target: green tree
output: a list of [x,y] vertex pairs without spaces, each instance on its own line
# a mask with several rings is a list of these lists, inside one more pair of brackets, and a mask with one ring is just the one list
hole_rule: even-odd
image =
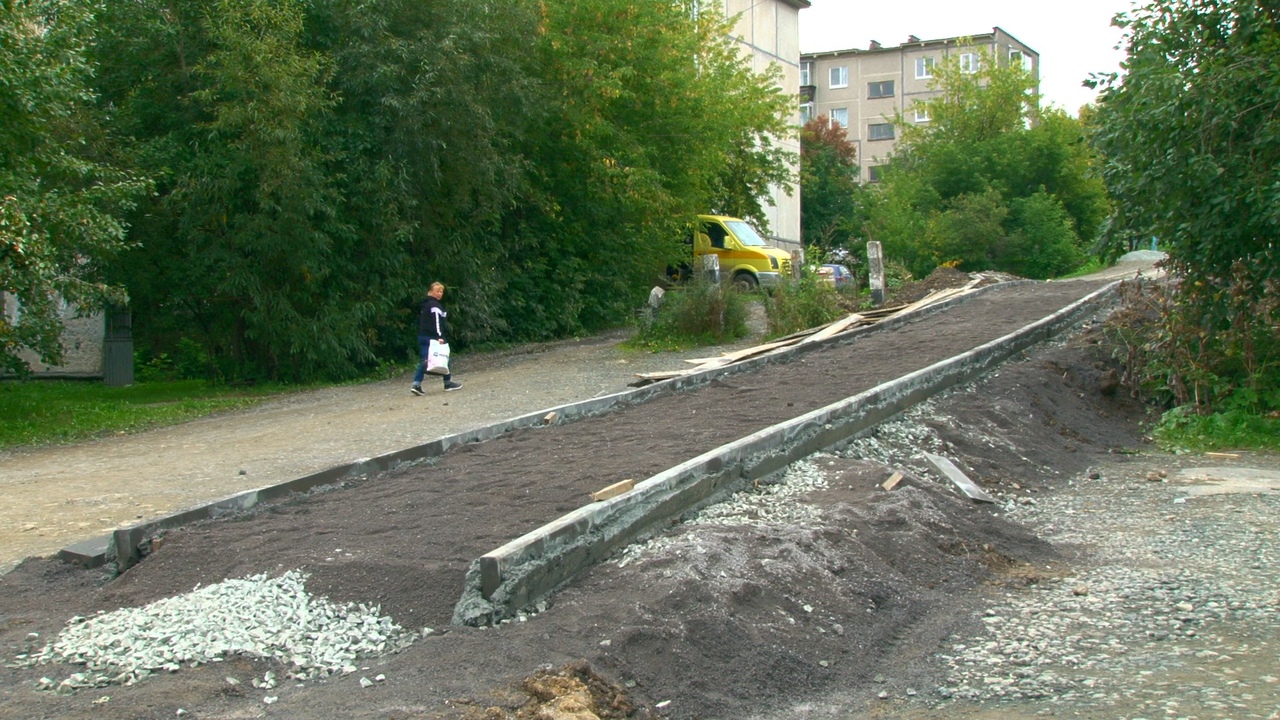
[[1055,108],[1040,109],[1032,75],[1020,65],[1006,63],[984,52],[976,72],[964,72],[955,58],[934,67],[936,96],[917,105],[931,118],[927,123],[909,123],[901,114],[895,119],[903,137],[884,173],[884,181],[869,195],[864,234],[883,242],[887,256],[902,258],[917,275],[945,262],[969,270],[1000,269],[1042,279],[1074,269],[1082,261],[1082,250],[1096,236],[1107,209],[1106,193],[1094,170],[1095,160],[1080,121]]
[[146,181],[114,161],[102,131],[92,86],[93,67],[86,57],[86,48],[93,41],[95,2],[68,0],[0,0],[0,295],[16,300],[17,315],[0,314],[0,368],[22,375],[30,370],[17,353],[31,349],[47,364],[61,362],[62,301],[90,312],[125,299],[124,289],[106,283],[102,276],[103,262],[125,246],[125,226],[120,216],[147,187]]
[[1280,256],[1274,242],[1280,231],[1280,186],[1275,179],[1280,155],[1280,11],[1276,4],[1229,0],[1156,0],[1117,21],[1126,31],[1128,54],[1124,76],[1103,77],[1095,141],[1106,160],[1102,174],[1116,202],[1106,235],[1113,255],[1154,237],[1169,254],[1169,268],[1181,278],[1177,292],[1163,314],[1161,366],[1178,402],[1210,407],[1226,398],[1253,407],[1280,409],[1280,342],[1274,330],[1280,322]]
[[225,374],[297,378],[350,376],[384,358],[403,358],[413,345],[414,302],[432,279],[451,286],[459,344],[551,338],[626,322],[662,268],[686,250],[679,242],[683,222],[710,209],[761,219],[764,188],[787,180],[791,159],[778,146],[795,103],[777,87],[777,73],[756,74],[743,62],[724,18],[683,3],[637,3],[626,1],[464,3],[451,0],[135,0],[107,5],[102,16],[101,91],[113,108],[116,132],[136,138],[139,163],[159,178],[158,195],[131,215],[137,247],[113,267],[134,298],[135,332],[156,350],[178,348],[182,337]]
[[859,171],[856,146],[850,141],[844,128],[824,115],[810,120],[801,130],[801,166],[800,171],[802,238],[806,245],[827,249],[844,244],[854,220],[857,209],[855,198],[859,191],[858,175]]
[[597,329],[624,321],[666,266],[683,260],[688,248],[678,243],[694,214],[711,211],[747,217],[764,226],[762,199],[770,184],[789,181],[788,157],[777,141],[791,130],[786,121],[794,111],[794,98],[779,88],[777,71],[757,75],[743,59],[725,18],[705,8],[695,15],[692,2],[635,3],[630,0],[593,0],[589,2],[543,3],[531,72],[553,96],[524,136],[523,155],[533,166],[534,197],[507,215],[505,229],[521,272],[509,278],[512,326],[535,338]]
[[[511,64],[519,36],[533,25],[465,3],[380,0],[360,5],[322,0],[307,2],[141,0],[112,6],[104,19],[111,33],[101,45],[104,90],[119,109],[118,126],[140,140],[141,157],[162,180],[156,200],[136,213],[134,236],[140,245],[115,267],[135,298],[135,330],[153,349],[173,351],[181,337],[194,337],[224,374],[296,378],[349,376],[385,357],[401,357],[412,344],[415,298],[435,278],[458,289],[491,287],[506,268],[497,227],[500,213],[513,204],[514,187],[525,165],[507,148],[513,125],[500,123],[502,101],[519,117],[523,73]],[[473,318],[493,317],[493,308],[477,301]],[[458,324],[485,333],[494,328],[477,322]],[[474,291],[470,300],[494,298]]]

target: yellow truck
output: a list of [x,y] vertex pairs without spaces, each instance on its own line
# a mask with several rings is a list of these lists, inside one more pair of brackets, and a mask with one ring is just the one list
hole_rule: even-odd
[[745,221],[737,218],[713,215],[698,215],[699,227],[695,228],[690,241],[693,245],[694,267],[702,267],[702,256],[713,255],[718,257],[721,278],[745,289],[753,289],[760,286],[768,287],[777,285],[783,277],[792,277],[792,259],[787,252],[767,245],[764,239]]

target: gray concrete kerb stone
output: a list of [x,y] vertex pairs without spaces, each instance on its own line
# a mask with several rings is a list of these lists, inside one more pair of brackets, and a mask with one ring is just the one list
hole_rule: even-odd
[[577,509],[476,559],[466,577],[464,592],[454,612],[454,623],[473,625],[491,624],[531,608],[587,567],[608,557],[615,550],[723,496],[782,471],[793,461],[846,441],[943,390],[982,376],[1019,352],[1064,332],[1101,308],[1115,294],[1116,282],[1049,316],[974,349],[840,401],[741,438],[642,481],[626,494]]

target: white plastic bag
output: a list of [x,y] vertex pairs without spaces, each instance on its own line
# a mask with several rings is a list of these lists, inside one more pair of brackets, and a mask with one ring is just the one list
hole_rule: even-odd
[[450,373],[448,366],[449,361],[450,349],[447,343],[433,339],[429,341],[426,363],[426,372],[431,374],[442,375],[449,375]]

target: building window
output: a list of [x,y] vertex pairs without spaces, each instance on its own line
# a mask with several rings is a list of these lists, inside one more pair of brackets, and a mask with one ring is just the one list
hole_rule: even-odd
[[934,64],[934,57],[918,57],[915,62],[915,77],[919,79],[933,78],[932,72]]
[[868,128],[868,138],[871,140],[886,140],[895,138],[893,123],[871,123]]
[[842,127],[847,128],[848,126],[848,109],[846,108],[831,109],[830,117],[832,124],[837,124]]
[[917,106],[914,110],[914,119],[916,123],[926,123],[930,121],[929,111],[927,106]]
[[814,118],[815,109],[813,103],[805,103],[800,105],[800,116],[801,124],[806,124]]
[[869,182],[874,183],[880,182],[883,177],[883,170],[882,166],[868,166],[868,176]]
[[829,89],[844,88],[848,86],[848,68],[843,66],[830,68],[829,75]]
[[1021,50],[1015,49],[1010,49],[1009,54],[1009,61],[1010,65],[1019,65],[1025,70],[1030,71],[1032,68],[1032,62],[1030,57],[1024,54]]
[[800,86],[807,86],[812,85],[812,61],[803,61],[800,65]]
[[870,82],[869,84],[868,97],[872,99],[890,97],[894,96],[894,81]]
[[978,71],[979,67],[979,56],[975,53],[965,53],[960,55],[960,68],[963,73],[974,73]]

